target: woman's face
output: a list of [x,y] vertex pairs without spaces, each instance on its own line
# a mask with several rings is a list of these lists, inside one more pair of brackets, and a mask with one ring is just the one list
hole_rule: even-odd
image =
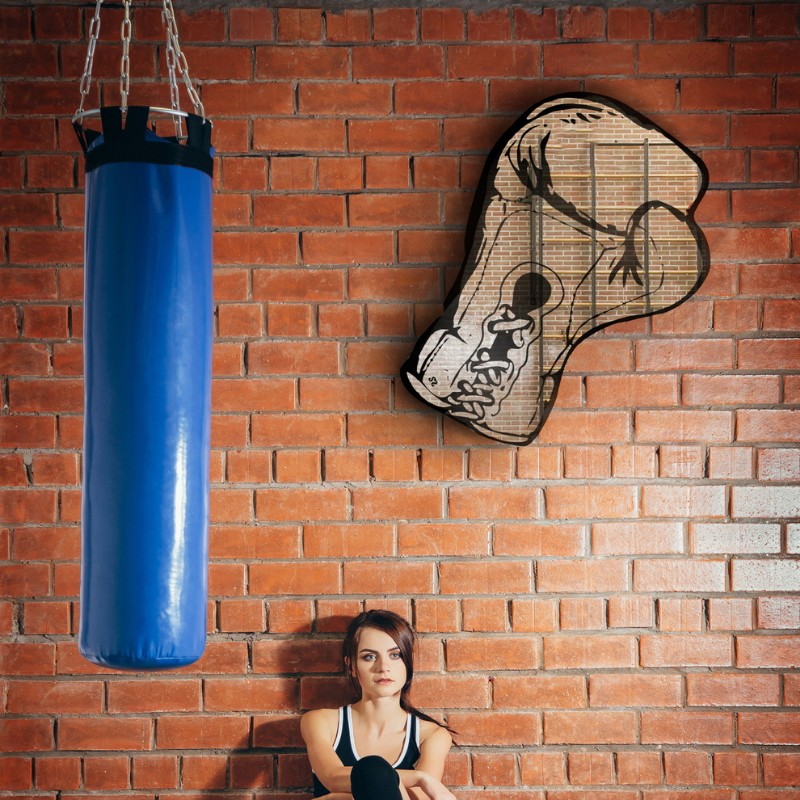
[[407,671],[397,644],[388,634],[375,628],[365,627],[360,632],[356,653],[356,664],[349,666],[356,676],[364,694],[380,696],[389,696],[400,693],[406,681]]

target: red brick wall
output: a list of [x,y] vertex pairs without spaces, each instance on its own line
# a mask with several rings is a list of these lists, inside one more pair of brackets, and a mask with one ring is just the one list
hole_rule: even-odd
[[[461,799],[790,800],[800,779],[800,604],[798,499],[800,216],[800,46],[797,3],[713,4],[662,11],[640,7],[527,10],[383,9],[338,12],[240,7],[181,16],[184,49],[216,127],[216,308],[209,642],[202,662],[173,674],[129,675],[94,668],[77,654],[81,416],[82,169],[68,120],[77,103],[89,8],[53,3],[0,8],[2,263],[0,267],[0,437],[0,711],[2,787],[21,797],[199,797],[212,788],[228,798],[285,797],[309,784],[296,724],[300,710],[339,699],[338,644],[344,619],[364,606],[389,606],[412,617],[421,635],[416,699],[461,732],[446,777]],[[405,393],[396,375],[417,336],[435,315],[460,263],[465,222],[480,167],[493,141],[521,111],[551,93],[578,89],[608,93],[650,116],[705,158],[712,186],[699,211],[713,253],[710,274],[699,294],[670,314],[612,328],[580,345],[569,363],[556,408],[536,444],[520,449],[492,445],[429,411]],[[151,45],[161,33],[157,8],[136,14],[132,101],[166,103]],[[108,8],[94,69],[106,79],[117,70],[119,10]]]

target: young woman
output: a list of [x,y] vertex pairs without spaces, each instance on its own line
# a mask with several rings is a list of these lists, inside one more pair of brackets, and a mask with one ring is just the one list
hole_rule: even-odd
[[445,762],[452,740],[447,728],[409,704],[408,698],[413,674],[414,633],[408,622],[391,611],[373,610],[359,614],[350,624],[343,645],[344,667],[352,686],[361,695],[357,703],[337,709],[321,709],[307,712],[300,722],[313,772],[314,796],[334,800],[456,800],[441,782]]

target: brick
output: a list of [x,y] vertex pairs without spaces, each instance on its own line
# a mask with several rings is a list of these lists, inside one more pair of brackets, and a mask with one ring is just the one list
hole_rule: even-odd
[[548,519],[572,519],[621,518],[633,516],[636,505],[636,494],[633,486],[610,486],[598,485],[588,486],[550,485],[545,490],[545,504]]
[[778,675],[754,674],[718,673],[711,675],[695,674],[687,675],[686,681],[687,695],[687,704],[693,706],[773,706],[778,704],[780,691]]
[[[610,43],[563,43],[552,45],[543,45],[544,77],[580,77],[592,75],[631,75],[634,71],[634,48],[632,44]],[[535,74],[531,70],[528,74]]]
[[586,593],[597,592],[604,593],[628,590],[628,561],[621,559],[583,559],[579,560],[538,561],[537,582],[537,591],[542,592],[569,592]]
[[754,785],[758,783],[758,757],[756,753],[737,751],[713,753],[713,766],[714,782],[719,785]]
[[357,525],[348,524],[344,525],[305,525],[303,532],[303,552],[305,556],[313,558],[345,558],[374,557],[394,554],[394,538],[392,528],[388,525],[373,524]]
[[700,598],[684,597],[664,597],[657,600],[658,627],[663,632],[699,632],[703,630],[705,621],[703,602]]
[[88,789],[127,789],[129,784],[130,759],[126,757],[114,756],[92,756],[84,758],[84,786]]
[[376,569],[376,562],[363,561],[347,561],[344,566],[344,590],[345,594],[368,595],[399,594],[430,594],[433,590],[433,564],[424,562],[411,562],[407,563],[387,561],[380,562],[380,569]]
[[509,628],[507,618],[508,602],[502,598],[466,598],[461,602],[462,612],[462,621],[461,628],[465,631],[496,632],[506,632]]
[[453,487],[449,493],[449,514],[451,518],[478,519],[523,519],[536,518],[541,515],[542,503],[541,490],[535,487],[500,487],[489,489],[473,487]]
[[297,682],[291,679],[255,678],[245,680],[207,679],[204,686],[204,709],[208,711],[255,711],[293,710],[296,706]]
[[779,331],[791,331],[796,329],[800,323],[800,311],[798,301],[787,300],[769,299],[764,301],[764,315],[762,325],[762,330]]
[[229,749],[233,747],[246,748],[249,743],[249,718],[218,715],[195,715],[183,717],[173,717],[167,716],[159,718],[157,729],[157,745],[159,749],[193,749],[224,748]]
[[788,597],[758,597],[757,602],[758,627],[769,629],[794,629],[800,627],[800,598]]
[[455,632],[460,629],[459,618],[459,610],[460,604],[457,599],[437,599],[419,599],[415,601],[415,611],[414,618],[415,628],[419,633],[432,632]]
[[150,748],[151,730],[152,724],[150,719],[129,718],[117,719],[108,717],[100,719],[63,717],[59,719],[58,734],[58,746],[60,750],[102,750],[106,751],[125,750],[146,750]]
[[370,15],[368,10],[347,10],[340,11],[325,10],[324,15],[326,22],[326,37],[328,41],[344,42],[353,41],[368,41],[370,37]]
[[150,680],[146,682],[131,679],[108,682],[108,712],[113,713],[147,713],[162,712],[199,711],[201,707],[201,685],[199,680],[189,679],[174,680],[166,679]]
[[311,602],[296,600],[281,600],[268,603],[269,632],[273,633],[311,633],[313,618],[313,610]]
[[800,661],[800,639],[796,636],[751,636],[743,635],[736,638],[737,651],[737,666],[745,668],[789,668],[797,666]]
[[666,375],[616,375],[612,376],[588,376],[586,380],[586,400],[588,407],[607,408],[611,406],[619,406],[631,408],[638,408],[642,406],[672,406],[678,401],[678,383],[674,376]]
[[573,412],[555,410],[549,417],[546,425],[539,436],[540,443],[578,444],[605,443],[616,441],[625,441],[629,439],[630,421],[628,413],[612,411],[579,411]]
[[800,342],[795,339],[770,339],[758,344],[741,342],[739,346],[739,368],[762,369],[765,360],[779,359],[774,363],[782,363],[786,368],[795,369],[800,362]]
[[726,576],[726,562],[722,560],[700,559],[689,560],[677,559],[636,559],[633,566],[633,583],[635,591],[714,592],[725,592]]
[[788,486],[754,486],[750,487],[736,487],[733,491],[733,516],[741,518],[755,517],[776,518],[797,517],[800,506],[800,499],[795,489]]
[[263,602],[254,600],[219,600],[217,616],[219,630],[227,632],[261,632],[265,630]]
[[733,38],[746,38],[750,36],[751,30],[751,20],[750,9],[745,6],[738,6],[730,4],[717,4],[709,6],[706,10],[706,19],[707,31],[709,38],[718,38],[722,39]]
[[612,453],[612,475],[619,478],[626,477],[655,477],[657,470],[657,450],[655,446],[635,445],[613,445],[611,449]]
[[494,708],[513,708],[524,709],[533,707],[555,709],[585,708],[587,704],[584,678],[577,676],[512,676],[502,675],[494,678]]
[[558,604],[556,600],[544,600],[512,599],[510,610],[510,619],[513,632],[551,632],[556,630],[558,626]]
[[22,630],[26,634],[68,634],[72,633],[71,624],[71,615],[72,609],[70,603],[48,601],[46,602],[29,602],[24,605]]
[[784,295],[792,295],[796,289],[798,280],[800,280],[800,268],[794,264],[749,264],[739,267],[740,283],[740,292],[744,295],[751,295],[773,297]]
[[[772,87],[770,78],[733,78],[728,76],[717,78],[687,78],[680,81],[680,98],[681,108],[686,111],[709,110],[766,110],[772,108]],[[734,209],[734,217],[738,219],[738,212]]]
[[739,712],[738,717],[738,739],[741,744],[792,745],[800,744],[800,713],[794,712],[785,712],[779,713],[754,711],[756,712]]
[[[62,791],[81,788],[81,759],[76,757],[49,757],[35,759],[36,777],[36,785],[38,789],[54,789]],[[29,788],[30,784],[25,787],[9,787],[12,788]]]
[[511,32],[509,15],[507,9],[492,9],[485,11],[467,11],[468,39],[472,41],[503,41],[510,38]]
[[648,597],[633,597],[611,597],[608,601],[608,627],[613,628],[652,628],[656,622],[652,600]]
[[800,759],[796,753],[765,753],[763,758],[764,770],[764,785],[769,786],[788,786],[795,787],[800,781]]
[[564,39],[577,40],[604,39],[606,31],[606,14],[604,9],[596,6],[576,6],[565,9],[562,13],[562,34]]
[[532,568],[530,562],[521,562],[504,561],[495,563],[446,562],[439,566],[440,590],[442,594],[496,594],[500,592],[512,594],[523,594],[531,591],[532,579]]
[[42,752],[54,749],[53,720],[42,718],[30,718],[26,719],[6,719],[0,731],[0,745],[4,753],[21,752]]
[[442,555],[447,556],[487,556],[490,532],[488,525],[476,524],[430,523],[408,523],[398,525],[398,552],[404,556]]
[[635,666],[637,660],[636,641],[632,636],[615,634],[587,635],[549,636],[544,638],[544,669],[627,668]]
[[534,745],[541,742],[541,714],[529,712],[468,712],[456,711],[448,714],[448,724],[459,731],[459,740],[466,745],[474,744],[487,745]]
[[493,551],[495,555],[538,556],[577,556],[583,554],[583,528],[579,525],[554,525],[530,523],[499,523],[494,526]]
[[609,40],[648,40],[650,36],[650,14],[646,8],[608,8],[607,13],[607,34]]
[[335,119],[258,119],[254,120],[253,145],[255,149],[281,153],[302,152],[317,152],[322,153],[343,151],[345,146],[345,129],[342,121]]
[[601,630],[606,628],[606,620],[607,614],[604,598],[563,598],[559,604],[559,626],[561,630]]
[[725,490],[723,486],[644,486],[642,501],[643,514],[648,517],[685,517],[689,518],[720,517],[725,514]]
[[701,37],[702,10],[698,8],[678,8],[672,9],[668,8],[663,11],[658,10],[654,12],[653,18],[654,26],[654,39],[692,39]]
[[731,666],[733,658],[732,649],[732,637],[721,634],[691,634],[674,633],[668,634],[643,636],[640,643],[641,665],[648,667],[659,667],[680,665],[691,666]]
[[565,755],[561,753],[544,751],[534,752],[527,751],[520,754],[520,776],[523,783],[529,786],[559,786],[567,783]]
[[544,716],[544,744],[631,744],[635,742],[635,712],[623,711],[598,711],[581,710],[577,711],[545,711]]
[[[760,409],[737,411],[736,419],[738,440],[746,441],[783,443],[796,441],[799,437],[796,433],[796,412],[791,410],[776,410]],[[776,487],[763,487],[763,492],[751,494],[744,492],[740,500],[744,508],[755,508],[758,504],[760,494],[765,497],[772,493],[768,490]],[[776,499],[780,496],[780,492],[775,495]]]
[[[796,141],[800,125],[795,116],[788,114],[776,114],[749,114],[738,118],[733,117],[731,127],[731,143],[734,147],[741,146],[791,146],[792,141]],[[762,250],[762,257],[766,254]]]
[[778,402],[779,385],[777,379],[769,376],[756,376],[684,375],[682,379],[682,402],[686,405],[740,405],[750,403]]
[[315,189],[316,165],[319,159],[297,155],[274,155],[269,160],[269,180],[270,188],[276,191],[297,191]]
[[427,45],[413,45],[391,46],[384,45],[375,47],[362,47],[353,50],[353,78],[358,79],[388,79],[395,80],[410,79],[439,78],[443,76],[444,64],[442,47]]
[[486,109],[486,88],[481,84],[476,82],[454,83],[450,81],[416,81],[412,83],[399,83],[395,90],[395,109],[398,114],[419,114],[430,115],[483,113]]
[[394,42],[403,41],[415,41],[417,37],[417,16],[415,10],[410,8],[374,8],[372,12],[373,22],[373,40],[378,41]]
[[297,235],[293,233],[227,231],[216,233],[214,237],[214,252],[216,264],[280,264],[289,265],[297,263]]
[[622,751],[616,754],[617,762],[617,780],[619,784],[660,784],[662,779],[661,754],[656,752]]
[[690,751],[670,751],[665,753],[665,778],[669,785],[690,785],[694,786],[712,784],[712,774],[711,757],[709,753]]
[[612,753],[589,753],[573,752],[568,754],[568,771],[570,783],[575,785],[586,786],[614,784],[615,780],[614,758]]
[[229,12],[229,33],[232,41],[267,41],[273,39],[273,14],[271,9],[233,8]]
[[720,553],[755,554],[780,552],[780,531],[776,525],[736,523],[704,524],[696,523],[691,526],[691,550],[696,553]]
[[538,665],[537,649],[534,641],[528,638],[501,636],[471,636],[467,638],[449,638],[446,644],[446,659],[449,672],[470,671],[478,668],[479,663],[484,664],[479,669],[500,670],[518,670],[535,669]]
[[641,744],[733,744],[733,716],[730,712],[696,711],[642,711]]
[[9,683],[7,702],[8,713],[25,714],[54,714],[58,715],[81,714],[100,714],[103,703],[103,689],[101,684],[87,681],[55,681],[38,680],[34,681],[13,681]]
[[589,678],[589,704],[593,707],[678,707],[682,705],[682,681],[679,675],[632,675],[596,674]]
[[538,62],[540,50],[537,45],[523,44],[504,44],[484,45],[473,44],[469,45],[453,45],[448,48],[448,78],[458,79],[482,77],[529,76],[538,74]]
[[712,598],[709,602],[709,630],[751,630],[754,626],[753,603],[749,598]]
[[670,478],[704,478],[705,462],[705,450],[699,446],[680,446],[662,445],[659,449],[659,477]]
[[374,414],[350,414],[348,420],[348,442],[352,445],[368,446],[372,444],[379,446],[388,446],[422,444],[433,444],[436,438],[435,420],[419,415]]
[[300,595],[312,593],[337,592],[339,585],[339,569],[337,564],[326,562],[315,563],[311,562],[282,562],[278,568],[279,561],[272,564],[256,563],[250,565],[250,593],[256,595],[295,594]]
[[279,483],[317,483],[321,481],[320,464],[320,453],[315,450],[289,449],[282,449],[275,452],[275,465],[274,480]]
[[434,41],[438,40],[449,41],[463,41],[465,37],[465,22],[463,10],[455,8],[423,8],[421,16],[421,35],[423,41]]
[[472,760],[472,779],[475,784],[483,786],[513,786],[515,782],[515,757],[512,753],[500,754],[474,753]]
[[147,756],[133,756],[132,784],[133,788],[178,788],[178,756],[147,755]]
[[564,450],[564,478],[607,478],[611,476],[611,448],[603,446],[591,446],[587,447],[577,446],[566,446]]
[[592,552],[599,555],[648,554],[667,554],[683,552],[683,532],[681,523],[639,521],[627,523],[620,522],[610,523],[595,522],[592,526]]

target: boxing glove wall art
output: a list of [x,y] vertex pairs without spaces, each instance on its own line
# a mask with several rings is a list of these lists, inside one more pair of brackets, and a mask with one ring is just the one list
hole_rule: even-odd
[[548,98],[528,111],[501,137],[487,160],[472,207],[467,231],[465,262],[440,318],[422,335],[400,372],[407,388],[425,403],[491,439],[511,444],[530,444],[541,430],[554,403],[566,360],[580,341],[609,324],[671,310],[694,293],[709,271],[709,247],[693,215],[707,187],[707,171],[701,160],[676,139],[633,110],[607,97],[579,93]]

